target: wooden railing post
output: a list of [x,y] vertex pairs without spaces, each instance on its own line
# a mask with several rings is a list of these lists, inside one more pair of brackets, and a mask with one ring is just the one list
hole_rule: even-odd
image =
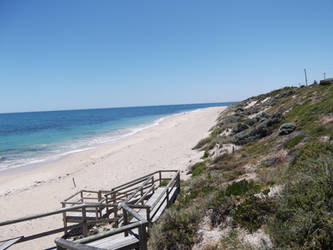
[[66,250],[66,249],[60,246],[57,246],[57,250]]
[[[99,205],[98,210],[99,218],[102,218],[102,207],[100,206]],[[101,191],[98,191],[98,202],[101,202],[102,198],[102,196]]]
[[[63,217],[64,231],[65,236],[67,233],[67,219],[66,212],[63,212]],[[63,208],[65,208],[66,204],[62,202],[61,201],[62,207]]]
[[116,220],[115,223],[115,224],[118,229],[119,224],[118,211],[118,206],[115,206],[114,209],[114,219]]
[[169,189],[170,188],[166,187],[166,197],[167,207],[169,207]]
[[180,174],[178,171],[177,178],[177,184],[178,194],[180,191]]
[[[140,197],[144,196],[143,195],[143,189],[142,187],[140,194],[142,195]],[[143,199],[141,203],[143,206],[144,202]]]
[[147,239],[146,224],[141,224],[139,227],[139,249],[142,250],[147,250]]
[[88,234],[87,217],[86,216],[86,209],[84,206],[82,209],[82,216],[83,220],[82,225],[82,232],[84,236],[87,236]]
[[159,173],[159,177],[160,187],[162,183],[162,174],[160,170]]
[[[124,220],[123,224],[124,226],[128,224],[128,215],[126,210],[124,208],[123,211],[123,216]],[[124,233],[125,237],[129,236],[128,235],[128,233],[127,229]]]
[[147,207],[146,212],[146,218],[148,222],[152,222],[150,220],[150,207]]

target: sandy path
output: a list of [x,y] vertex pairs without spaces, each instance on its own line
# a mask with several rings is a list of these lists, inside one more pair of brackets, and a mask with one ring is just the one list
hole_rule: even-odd
[[[81,189],[107,189],[130,180],[160,169],[181,169],[184,177],[185,169],[194,161],[198,160],[203,153],[190,150],[197,142],[208,134],[208,130],[214,125],[219,114],[225,107],[212,107],[170,116],[161,121],[158,125],[148,128],[130,136],[121,139],[113,143],[102,145],[94,149],[73,154],[61,159],[30,170],[4,176],[0,176],[0,221],[52,210],[60,207],[60,201],[77,191]],[[62,226],[61,216],[53,216],[28,222],[24,222],[11,226],[0,227],[0,241],[6,239],[22,235],[27,235]],[[56,235],[29,242],[19,244],[9,249],[40,249],[51,247]],[[72,177],[74,177],[77,187],[73,187]]]

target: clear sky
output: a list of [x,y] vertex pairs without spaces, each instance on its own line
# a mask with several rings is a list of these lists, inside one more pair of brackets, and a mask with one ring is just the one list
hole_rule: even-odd
[[0,112],[93,108],[105,107],[236,101],[287,85],[297,85],[305,80],[303,69],[307,68],[310,81],[322,79],[324,71],[333,78],[333,1],[307,0],[234,0],[230,1],[216,0],[107,0],[58,0],[54,1],[40,0],[0,0]]

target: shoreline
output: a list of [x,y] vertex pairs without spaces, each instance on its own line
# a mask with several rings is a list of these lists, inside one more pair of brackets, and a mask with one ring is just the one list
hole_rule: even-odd
[[[121,130],[132,130],[127,133],[121,134],[112,138],[105,142],[97,143],[94,145],[85,145],[84,147],[62,152],[57,154],[50,155],[46,158],[38,161],[39,162],[33,162],[25,164],[20,166],[14,167],[10,167],[6,169],[0,169],[0,176],[7,176],[15,174],[20,174],[18,173],[29,171],[35,168],[37,168],[50,163],[63,159],[73,154],[74,154],[90,150],[95,149],[103,145],[111,144],[129,136],[135,135],[137,133],[141,131],[158,125],[163,119],[179,114],[196,111],[194,110],[192,111],[188,111],[180,113],[168,115],[157,119],[149,123],[145,123],[137,125],[132,127],[124,128]],[[91,138],[92,140],[103,135],[99,135],[94,138]],[[1,192],[0,195],[1,197]]]
[[[135,134],[141,131],[157,125],[159,124],[159,122],[168,117],[171,116],[188,112],[192,112],[196,110],[192,110],[168,115],[161,117],[149,122],[139,124],[135,126],[128,127],[120,129],[115,132],[109,132],[97,135],[93,137],[89,138],[89,140],[95,140],[99,138],[105,138],[106,141],[93,143],[90,145],[89,143],[75,148],[65,150],[61,152],[55,153],[51,151],[47,155],[42,158],[37,155],[37,159],[33,158],[28,158],[24,160],[29,161],[17,166],[0,169],[0,176],[6,176],[11,174],[11,173],[15,174],[24,171],[28,171],[33,168],[53,162],[61,159],[73,154],[85,151],[96,148],[102,145],[113,143],[124,138]],[[76,141],[72,141],[74,144],[80,142],[80,139]],[[61,142],[67,144],[71,142]],[[19,159],[23,161],[24,159]],[[61,146],[62,144],[58,144]]]
[[[98,138],[107,138],[106,141],[83,145],[80,147],[66,150],[62,152],[56,153],[51,152],[43,158],[38,159],[38,158],[32,161],[18,166],[5,168],[6,169],[0,169],[0,178],[3,176],[7,176],[24,172],[29,171],[35,168],[60,160],[69,156],[70,155],[86,151],[97,148],[103,145],[106,145],[114,143],[122,139],[136,134],[142,131],[150,128],[156,126],[165,119],[170,118],[174,116],[185,114],[192,112],[195,112],[206,108],[199,108],[192,110],[179,112],[177,113],[165,115],[161,117],[155,119],[149,122],[142,123],[137,125],[124,128],[120,129],[117,133],[113,132],[109,132],[97,135],[89,139],[91,140],[95,140]],[[29,157],[27,161],[31,160]],[[1,197],[1,191],[0,194]]]
[[[191,149],[198,141],[208,135],[210,129],[215,123],[220,112],[226,108],[221,106],[200,109],[174,114],[166,117],[158,124],[142,130],[132,135],[120,139],[114,142],[101,145],[95,148],[69,155],[63,158],[33,169],[19,173],[0,177],[0,189],[3,193],[0,197],[1,208],[0,221],[16,218],[60,208],[60,202],[70,195],[82,189],[96,190],[103,189],[109,189],[130,180],[160,169],[180,169],[184,178],[187,167],[200,159],[203,153]],[[49,228],[63,225],[61,217],[55,218],[49,217],[34,221],[34,223],[21,223],[6,227],[0,228],[1,241],[15,236],[38,233],[43,228]],[[39,249],[51,246],[56,235],[53,235],[30,242],[18,244],[16,249]],[[76,187],[73,186],[72,178],[75,179]]]

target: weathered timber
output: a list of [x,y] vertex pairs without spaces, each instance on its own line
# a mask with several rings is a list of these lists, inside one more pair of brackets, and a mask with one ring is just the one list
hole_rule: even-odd
[[[54,215],[63,214],[64,227],[50,230],[33,235],[20,237],[14,242],[7,239],[6,244],[13,244],[30,240],[61,232],[65,232],[64,237],[80,233],[87,237],[74,241],[69,241],[64,238],[58,238],[55,242],[58,249],[134,249],[132,248],[147,250],[147,233],[148,225],[154,222],[163,212],[176,198],[180,189],[180,175],[179,171],[173,170],[161,170],[134,180],[109,190],[82,190],[77,192],[61,202],[62,208],[57,210],[45,213],[28,216],[17,219],[0,222],[0,226],[4,226]],[[97,223],[106,223],[111,223],[118,228],[111,231],[99,233],[88,237],[89,228]],[[168,186],[161,186],[163,180],[168,180]],[[76,223],[73,225],[68,225],[68,223]],[[165,174],[171,177],[164,177]],[[67,234],[71,230],[75,231]],[[124,233],[126,237],[121,237]]]

